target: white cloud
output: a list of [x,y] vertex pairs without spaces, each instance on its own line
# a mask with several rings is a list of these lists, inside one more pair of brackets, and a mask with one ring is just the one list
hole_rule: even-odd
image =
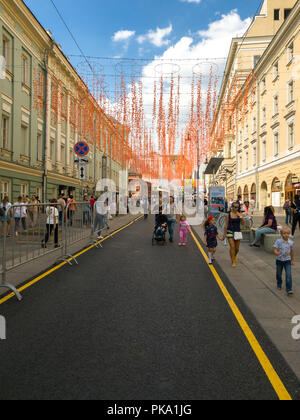
[[147,34],[139,36],[136,40],[141,44],[147,41],[158,47],[166,46],[170,44],[170,40],[164,38],[171,34],[173,30],[173,26],[171,24],[169,27],[165,28],[159,28],[159,27],[154,31],[155,30],[150,30]]
[[[207,88],[208,78],[211,66],[213,66],[214,73],[218,75],[221,81],[224,71],[227,57],[231,43],[232,38],[243,35],[248,28],[252,20],[250,18],[243,20],[239,15],[236,9],[225,15],[218,16],[215,21],[209,24],[206,30],[201,30],[188,36],[184,36],[173,45],[163,37],[158,39],[150,38],[159,45],[169,45],[161,55],[156,56],[154,61],[148,63],[142,70],[143,93],[146,122],[148,127],[152,125],[153,91],[154,81],[156,80],[158,92],[160,77],[163,75],[165,83],[165,91],[164,95],[165,109],[168,109],[170,78],[172,72],[176,80],[179,73],[181,77],[180,116],[180,131],[184,129],[189,119],[189,114],[191,107],[191,86],[193,74],[197,76],[202,76],[203,82],[203,91],[204,95]],[[141,44],[147,40],[150,41],[149,34],[154,31],[150,31],[147,35],[144,35],[138,39]],[[173,28],[170,26],[168,30],[169,35]],[[153,141],[157,135],[153,132]]]
[[121,42],[128,41],[134,36],[136,32],[134,31],[125,30],[121,30],[117,32],[116,32],[112,38],[113,41],[116,42]]
[[[199,31],[194,35],[182,37],[176,44],[169,46],[162,55],[155,57],[157,59],[143,68],[144,104],[147,115],[148,124],[151,125],[151,120],[153,100],[153,76],[159,81],[162,72],[165,73],[165,81],[169,81],[170,72],[174,72],[175,79],[180,72],[181,80],[181,90],[180,105],[182,110],[181,115],[181,129],[184,128],[184,123],[188,121],[190,106],[191,94],[191,81],[194,73],[196,76],[201,74],[203,78],[203,89],[205,89],[207,82],[211,66],[213,66],[214,71],[221,79],[224,72],[227,57],[232,39],[237,36],[242,36],[248,28],[251,22],[251,18],[242,20],[237,11],[233,10],[229,14],[220,16],[214,22],[210,23],[207,29]],[[169,98],[167,93],[165,96],[166,105]]]

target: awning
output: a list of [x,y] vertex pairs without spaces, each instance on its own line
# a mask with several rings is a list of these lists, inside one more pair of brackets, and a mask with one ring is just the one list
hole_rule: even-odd
[[211,158],[209,163],[208,164],[207,169],[206,167],[205,175],[215,175],[218,171],[224,160],[224,158]]

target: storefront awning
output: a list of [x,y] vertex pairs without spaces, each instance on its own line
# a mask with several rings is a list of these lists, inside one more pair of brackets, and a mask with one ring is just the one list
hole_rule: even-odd
[[211,158],[209,163],[208,164],[207,169],[206,167],[205,175],[215,175],[218,171],[224,160],[224,158]]

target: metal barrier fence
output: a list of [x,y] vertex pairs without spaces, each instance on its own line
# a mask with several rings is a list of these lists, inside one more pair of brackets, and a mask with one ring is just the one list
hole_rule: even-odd
[[[2,277],[0,287],[9,289],[14,292],[19,301],[23,298],[14,286],[6,282],[7,272],[25,264],[55,252],[59,252],[58,261],[65,261],[71,266],[73,262],[78,263],[74,256],[70,252],[70,247],[78,242],[87,239],[89,245],[93,245],[97,248],[102,248],[99,236],[105,226],[108,222],[108,218],[96,214],[89,201],[85,202],[71,202],[64,206],[58,203],[36,204],[16,204],[10,207],[5,213],[0,215],[2,240],[0,242],[0,271]],[[98,235],[97,241],[95,238],[96,231]]]

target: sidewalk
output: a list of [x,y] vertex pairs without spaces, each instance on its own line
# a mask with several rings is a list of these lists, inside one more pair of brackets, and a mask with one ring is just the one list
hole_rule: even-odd
[[[220,241],[217,252],[217,262],[225,273],[233,286],[257,319],[262,327],[276,346],[295,373],[300,381],[300,341],[293,340],[292,335],[292,327],[291,320],[296,315],[300,315],[300,250],[300,236],[298,230],[295,235],[296,253],[296,265],[293,270],[294,290],[294,297],[288,297],[284,291],[281,292],[277,291],[276,282],[276,273],[275,256],[267,253],[262,249],[250,248],[248,243],[242,243],[240,252],[238,265],[236,269],[232,268],[229,253],[229,248],[224,246]],[[194,227],[195,230],[203,241],[203,231],[202,227]],[[261,224],[262,217],[254,217],[256,227]],[[281,223],[285,222],[282,217],[278,217],[278,222]]]
[[[59,249],[49,254],[46,254],[35,260],[18,267],[12,270],[7,273],[7,279],[6,283],[9,283],[16,287],[46,271],[51,267],[57,265],[57,260],[61,255],[61,250]],[[138,216],[127,215],[121,216],[115,218],[109,222],[110,227],[109,234],[118,229],[124,226],[134,220]],[[80,241],[69,247],[70,253],[73,255],[80,251],[88,246],[90,242],[89,238]],[[8,292],[8,289],[0,288],[0,296],[2,296]],[[103,236],[107,236],[105,234],[106,230],[103,231]],[[73,269],[76,269],[75,265]],[[102,245],[105,246],[105,243]]]

